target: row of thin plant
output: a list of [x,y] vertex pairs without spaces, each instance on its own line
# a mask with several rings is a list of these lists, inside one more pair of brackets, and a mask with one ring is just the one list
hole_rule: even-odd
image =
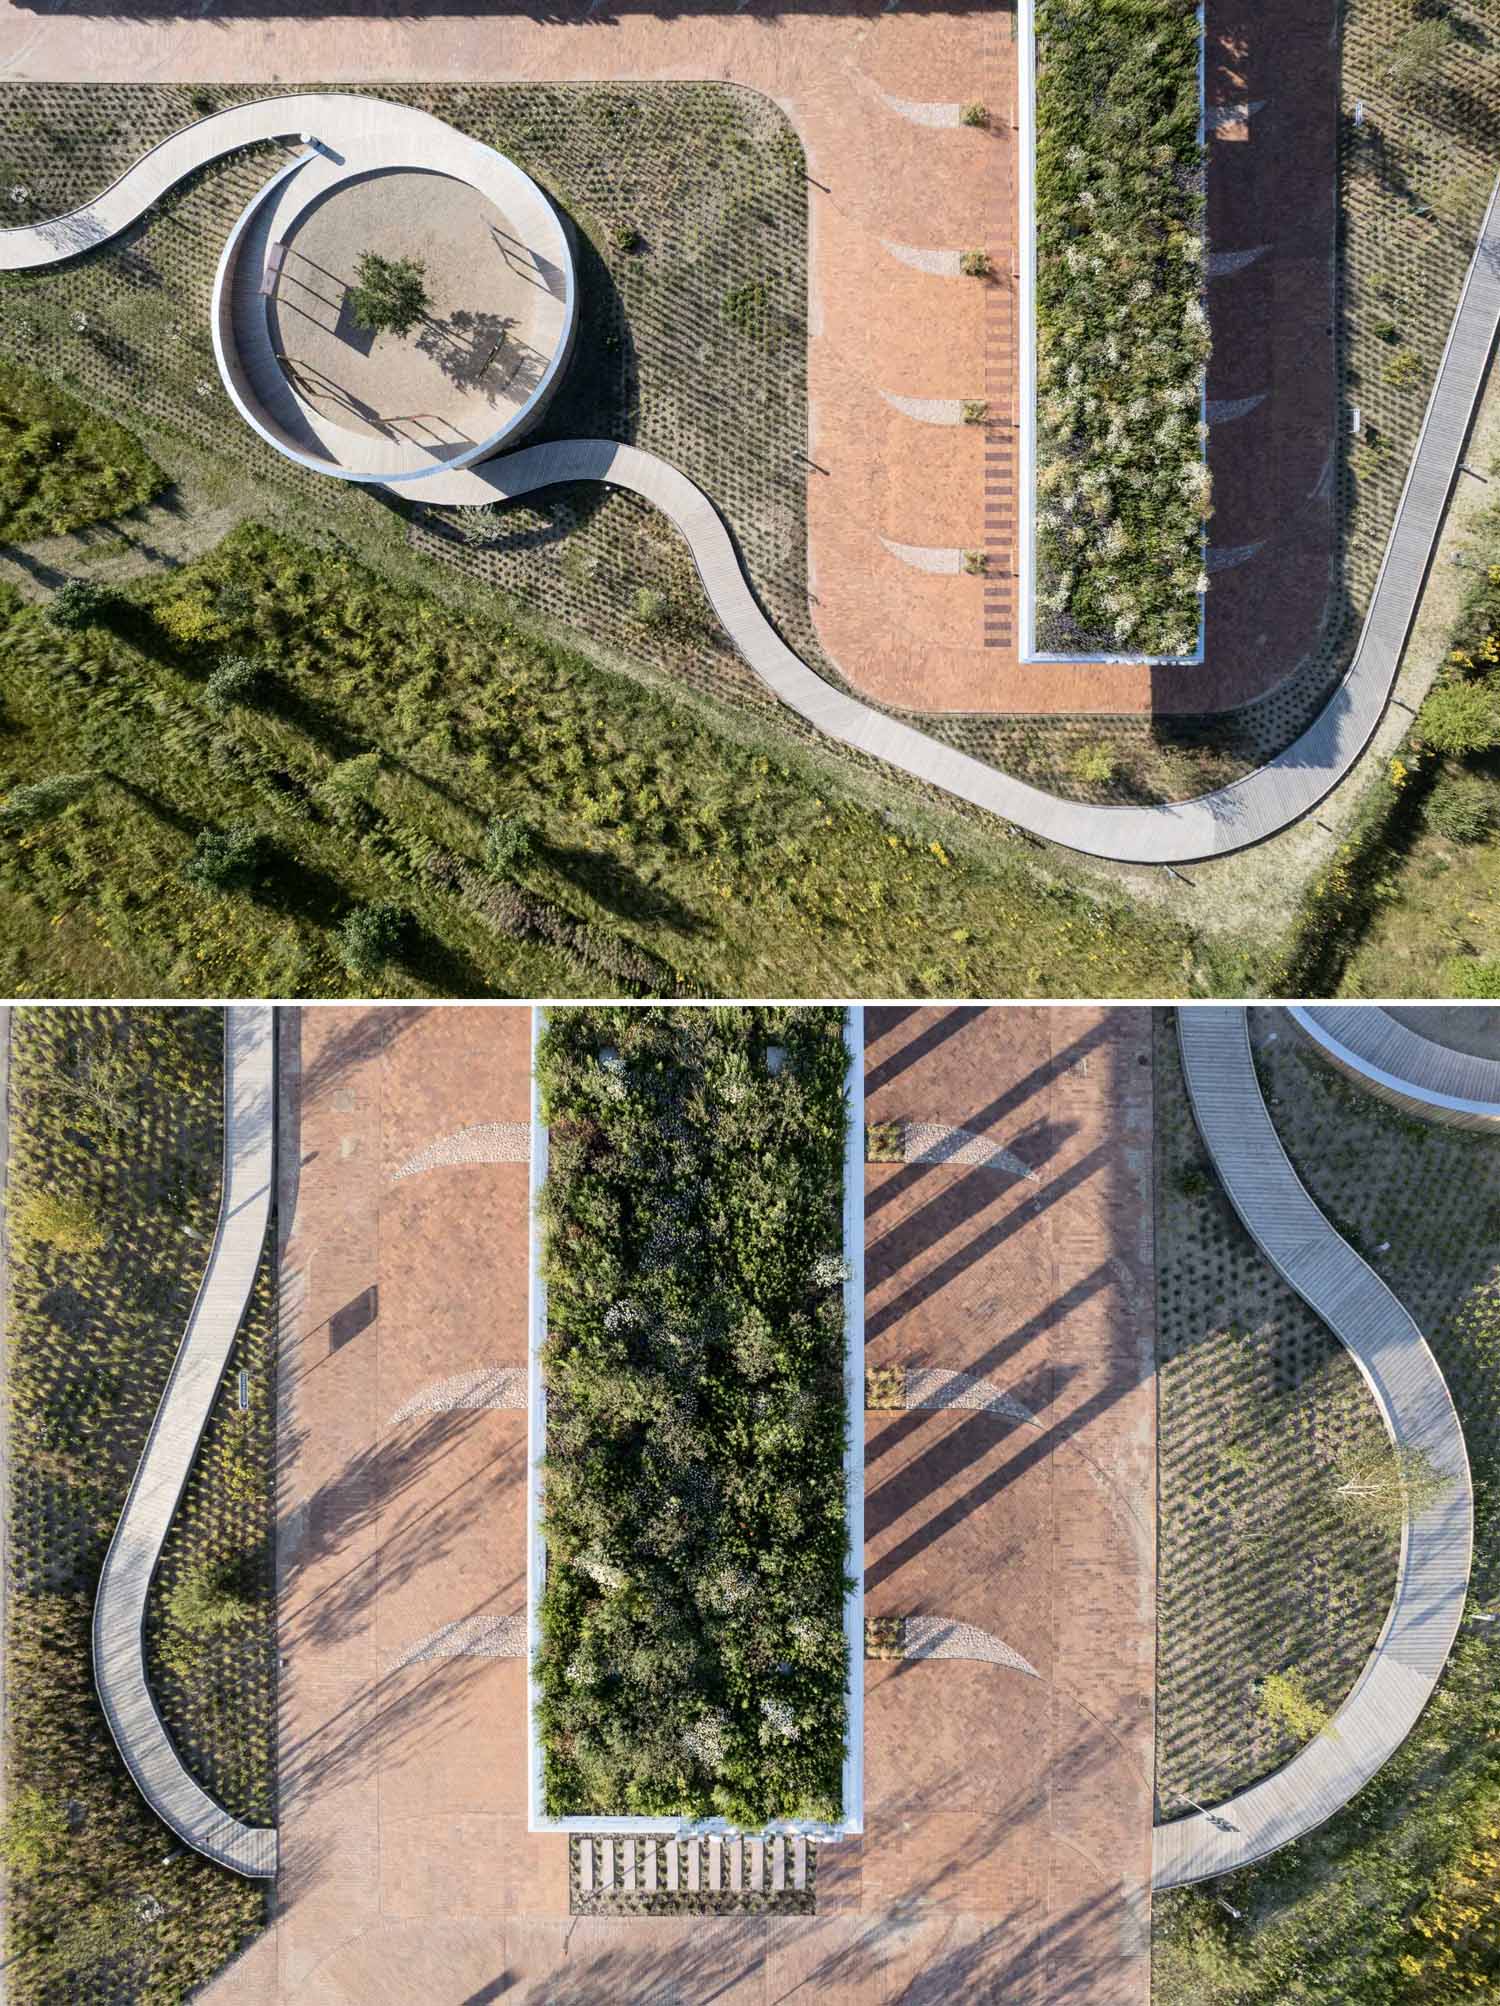
[[[16,2006],[58,2006],[77,2001],[175,2001],[185,1998],[244,1944],[264,1919],[261,1891],[177,1844],[146,1807],[121,1763],[94,1694],[90,1625],[100,1566],[141,1452],[206,1260],[216,1216],[220,1160],[222,1020],[218,1012],[96,1008],[14,1012],[10,1088],[8,1371],[10,1588],[5,1656],[8,1731],[6,1749],[7,1992]],[[183,1694],[186,1714],[167,1710],[168,1730],[191,1741],[198,1696]],[[270,1471],[263,1463],[249,1479],[266,1511]],[[226,1726],[230,1736],[254,1733],[243,1715]]]
[[1046,652],[1184,655],[1197,646],[1209,488],[1201,401],[1210,343],[1203,298],[1203,149],[1200,136],[1199,19],[1194,0],[1120,0],[1104,9],[1088,0],[1038,0],[1036,30],[1037,641]]
[[849,1670],[844,1624],[847,1556],[843,1188],[847,1057],[840,1009],[725,1008],[705,1013],[593,1009],[552,1013],[537,1056],[550,1156],[541,1206],[547,1291],[545,1525],[548,1559],[537,1670],[547,1809],[554,1814],[721,1816],[746,1827],[786,1818],[833,1821],[841,1816]]

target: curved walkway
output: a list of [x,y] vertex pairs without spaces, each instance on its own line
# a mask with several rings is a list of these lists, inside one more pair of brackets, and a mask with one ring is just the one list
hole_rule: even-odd
[[[570,440],[531,446],[473,469],[424,477],[423,499],[457,506],[519,498],[567,481],[598,480],[632,491],[662,511],[686,540],[713,609],[743,657],[778,698],[829,737],[1066,848],[1123,863],[1178,864],[1225,855],[1271,836],[1309,813],[1352,768],[1385,711],[1500,320],[1500,186],[1497,180],[1453,323],[1369,609],[1349,670],[1315,722],[1275,760],[1226,787],[1184,803],[1112,807],[1066,801],[993,769],[824,681],[784,644],[755,600],[728,529],[709,499],[677,469],[637,448],[600,440]],[[144,213],[174,181],[235,147],[329,124],[348,100],[311,93],[236,107],[203,120],[158,145],[97,200],[55,221],[0,232],[0,271],[54,264],[104,241]],[[382,99],[355,100],[365,130],[380,120]]]
[[1153,1885],[1161,1889],[1218,1875],[1256,1860],[1320,1825],[1353,1797],[1402,1744],[1434,1690],[1463,1615],[1472,1549],[1472,1491],[1462,1432],[1441,1371],[1412,1319],[1381,1280],[1330,1226],[1303,1186],[1281,1146],[1257,1082],[1244,1008],[1187,1006],[1177,1013],[1182,1059],[1197,1125],[1235,1210],[1267,1259],[1348,1348],[1365,1379],[1394,1443],[1426,1454],[1452,1480],[1439,1498],[1404,1529],[1395,1595],[1377,1644],[1329,1728],[1273,1775],[1216,1808],[1156,1826],[1153,1837]]
[[267,1230],[273,1184],[273,1011],[266,1005],[228,1007],[225,1022],[224,1163],[221,1203],[214,1241],[181,1344],[103,1566],[92,1625],[95,1679],[106,1720],[128,1770],[152,1810],[185,1844],[243,1875],[269,1879],[277,1870],[277,1831],[247,1826],[226,1813],[189,1776],[158,1713],[147,1681],[143,1629],[148,1591],[250,1296]]
[[1477,1130],[1500,1130],[1500,1061],[1452,1048],[1425,1037],[1383,1009],[1372,1006],[1291,1006],[1291,1014],[1298,1026],[1332,1064],[1375,1095],[1420,1118]]

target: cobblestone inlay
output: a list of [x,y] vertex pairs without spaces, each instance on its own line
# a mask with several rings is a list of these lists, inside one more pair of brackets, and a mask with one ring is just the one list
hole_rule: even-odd
[[881,395],[890,406],[917,422],[940,425],[956,425],[961,422],[963,405],[961,399],[924,398],[899,395],[882,390]]
[[1204,118],[1206,131],[1213,132],[1225,127],[1244,124],[1258,111],[1264,107],[1265,99],[1246,102],[1229,103],[1210,106],[1205,109]]
[[939,1122],[906,1122],[904,1132],[904,1161],[910,1163],[948,1163],[1001,1170],[1033,1182],[1038,1181],[1038,1173],[1012,1152],[967,1129]]
[[1264,255],[1271,246],[1261,245],[1245,250],[1207,253],[1203,261],[1205,276],[1210,279],[1233,276],[1246,268]]
[[728,1835],[679,1839],[576,1835],[569,1840],[569,1913],[605,1917],[814,1914],[818,1846],[814,1841],[789,1835]]
[[415,1153],[392,1175],[393,1182],[437,1167],[495,1162],[512,1163],[529,1161],[530,1133],[528,1124],[516,1122],[495,1122],[468,1126],[436,1140]]
[[927,546],[914,546],[896,542],[882,535],[880,539],[885,548],[902,562],[915,569],[933,574],[956,575],[961,572],[963,553],[959,547]]
[[881,92],[882,100],[892,112],[914,124],[936,128],[960,126],[962,107],[957,101],[950,103],[906,100]]
[[395,1671],[411,1665],[452,1658],[519,1659],[527,1654],[527,1619],[523,1612],[501,1616],[486,1615],[461,1618],[432,1632],[392,1658],[389,1669]]
[[478,1411],[525,1408],[527,1396],[527,1373],[525,1367],[489,1367],[477,1368],[433,1382],[391,1414],[387,1426],[394,1427],[417,1417],[459,1411]]
[[1263,391],[1246,397],[1222,400],[1209,400],[1206,406],[1206,416],[1208,424],[1225,423],[1247,415],[1264,402],[1268,393]]
[[882,247],[893,257],[912,268],[933,275],[958,278],[961,274],[961,250],[904,245],[889,240],[881,239]]
[[906,1409],[937,1409],[954,1408],[999,1414],[1022,1423],[1036,1424],[1038,1418],[1028,1407],[986,1378],[960,1371],[907,1367],[904,1373],[904,1396]]
[[907,1659],[959,1659],[998,1664],[1033,1677],[1039,1676],[1035,1667],[1001,1640],[988,1632],[958,1620],[939,1616],[913,1615],[905,1619],[903,1656]]

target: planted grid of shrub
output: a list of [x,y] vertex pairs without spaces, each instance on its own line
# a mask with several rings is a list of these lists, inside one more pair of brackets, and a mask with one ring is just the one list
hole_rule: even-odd
[[[174,1843],[129,1780],[93,1690],[90,1625],[100,1566],[145,1440],[207,1257],[217,1209],[222,1087],[222,1013],[98,1008],[15,1012],[10,1074],[9,1485],[6,1501],[12,1570],[5,1651],[8,1728],[6,1755],[7,1991],[15,2005],[181,1999],[205,1982],[256,1931],[264,1917],[264,1891]],[[270,1710],[249,1693],[219,1704],[203,1687],[160,1693],[169,1732],[189,1749],[214,1740],[221,1754],[205,1776],[270,1771]],[[207,1467],[193,1473],[194,1511],[174,1537],[190,1565],[227,1546],[242,1515]],[[243,1477],[269,1515],[271,1475],[257,1445]],[[272,1604],[265,1594],[243,1613],[269,1654]]]
[[1086,0],[1039,0],[1036,13],[1037,640],[1044,651],[1075,654],[1121,649],[1148,655],[1186,655],[1196,646],[1209,483],[1203,452],[1201,398],[1210,340],[1203,300],[1203,150],[1199,135],[1199,25],[1194,0],[1122,0],[1105,10]]
[[[836,1821],[841,1814],[847,1711],[843,1194],[846,1052],[839,1009],[623,1010],[605,1007],[552,1012],[537,1054],[550,1161],[541,1201],[547,1290],[545,1528],[548,1558],[537,1670],[546,1809],[553,1815],[722,1816],[743,1827],[783,1818]],[[779,1073],[766,1060],[772,1045],[785,1052]]]

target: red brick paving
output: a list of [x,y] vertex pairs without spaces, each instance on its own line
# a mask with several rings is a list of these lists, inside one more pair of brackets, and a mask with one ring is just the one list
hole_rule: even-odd
[[279,1537],[282,1869],[275,1926],[210,1990],[215,2006],[401,2002],[470,2006],[497,1985],[520,2006],[612,2006],[669,1986],[682,2001],[988,2002],[992,2006],[1146,2006],[1152,1750],[1154,1407],[1151,1383],[1150,1075],[1145,1011],[889,1010],[868,1012],[870,1115],[946,1119],[987,1134],[1037,1168],[1038,1182],[945,1165],[872,1166],[867,1173],[870,1361],[939,1364],[991,1375],[1037,1414],[1037,1428],[957,1411],[868,1416],[867,1584],[870,1612],[952,1615],[991,1630],[1031,1660],[1039,1679],[986,1663],[870,1663],[866,1669],[867,1837],[821,1849],[815,1919],[571,1922],[563,1840],[526,1834],[523,1665],[465,1658],[392,1669],[392,1658],[446,1621],[524,1608],[524,1417],[518,1413],[451,1415],[390,1427],[389,1415],[435,1377],[525,1359],[525,1166],[451,1166],[390,1182],[411,1151],[471,1122],[527,1115],[528,1011],[487,1008],[283,1012],[282,1381]]

